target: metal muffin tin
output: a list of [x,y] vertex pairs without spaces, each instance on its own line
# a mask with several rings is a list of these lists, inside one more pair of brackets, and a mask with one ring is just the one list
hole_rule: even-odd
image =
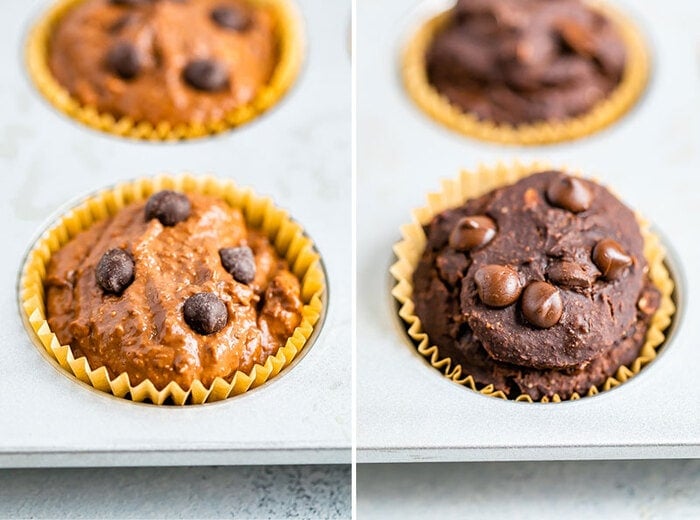
[[[0,467],[47,466],[350,463],[351,457],[351,370],[350,330],[351,280],[350,64],[345,37],[351,8],[341,2],[297,1],[306,23],[307,50],[304,68],[292,90],[268,113],[241,128],[216,137],[172,144],[156,144],[127,140],[91,130],[54,110],[35,89],[24,70],[23,52],[27,30],[51,3],[47,0],[11,0],[0,23],[0,32],[5,39],[0,55],[5,68],[5,88],[0,91],[3,109],[0,126],[0,166],[3,172],[0,211],[3,252],[0,258],[0,357]],[[181,407],[138,404],[95,390],[75,380],[53,364],[33,345],[18,311],[16,285],[24,253],[32,238],[64,204],[92,191],[134,177],[187,171],[230,178],[272,198],[302,224],[322,255],[328,279],[327,317],[314,343],[295,364],[258,389],[219,403]]]
[[[358,7],[358,219],[357,462],[376,462],[700,457],[700,376],[700,322],[695,318],[700,312],[700,242],[697,238],[700,215],[700,85],[697,41],[692,34],[700,21],[700,4],[678,0],[660,3],[649,0],[611,2],[633,18],[645,33],[653,58],[652,79],[643,98],[632,111],[610,127],[584,140],[539,147],[518,147],[489,144],[461,136],[435,122],[414,105],[403,90],[398,72],[402,45],[421,21],[454,3],[446,0],[407,3],[399,0],[380,2],[360,1]],[[389,292],[388,269],[393,261],[392,245],[400,239],[399,227],[410,220],[411,210],[424,205],[426,194],[439,189],[439,179],[456,177],[460,169],[516,159],[527,161],[539,159],[580,170],[614,189],[624,201],[648,218],[670,248],[668,263],[677,284],[679,309],[669,339],[658,358],[630,381],[611,391],[577,401],[554,404],[519,403],[482,396],[454,383],[432,368],[409,342]]]

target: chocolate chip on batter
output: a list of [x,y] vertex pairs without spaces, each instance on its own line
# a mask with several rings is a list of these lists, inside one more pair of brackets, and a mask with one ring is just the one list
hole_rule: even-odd
[[248,284],[254,280],[256,273],[256,266],[254,256],[250,247],[245,246],[237,247],[223,248],[219,250],[222,265],[233,277],[237,281],[241,283]]
[[168,190],[163,190],[153,195],[149,198],[145,208],[146,219],[149,220],[156,218],[165,226],[173,226],[189,217],[191,210],[191,204],[188,198],[183,194]]
[[110,3],[114,5],[130,7],[145,4],[150,3],[154,0],[110,0]]
[[495,222],[490,217],[479,215],[477,216],[468,216],[459,220],[449,236],[449,245],[454,249],[464,251],[482,247],[488,243],[495,237],[497,227]]
[[611,281],[619,278],[623,274],[627,267],[631,266],[633,262],[633,258],[627,254],[620,244],[611,239],[603,239],[596,244],[592,252],[592,260],[601,272],[604,278]]
[[245,31],[250,26],[251,20],[249,14],[242,9],[231,6],[227,6],[221,5],[212,10],[211,15],[212,20],[218,25],[226,29],[230,29],[236,31]]
[[522,310],[523,314],[528,322],[540,328],[550,328],[559,322],[563,313],[563,303],[560,292],[557,288],[546,282],[540,281],[536,281],[531,283],[524,289],[521,302]]
[[200,59],[189,62],[183,72],[183,76],[186,82],[195,89],[210,92],[219,91],[225,89],[229,82],[228,72],[223,64],[217,61],[208,59]]
[[547,196],[550,202],[556,206],[570,211],[574,213],[578,213],[589,209],[593,199],[593,196],[589,188],[580,180],[567,176],[563,175],[552,182],[547,189]]
[[517,272],[512,268],[508,266],[496,265],[484,265],[475,272],[474,278],[479,296],[482,302],[489,307],[505,307],[515,302],[521,294],[522,288]]
[[228,321],[228,312],[225,304],[218,296],[213,293],[207,292],[201,292],[190,297],[184,302],[183,310],[184,318],[187,324],[196,332],[203,335],[207,335],[215,333],[219,331],[225,327]]
[[95,274],[97,283],[105,292],[119,295],[134,281],[134,261],[132,256],[126,250],[115,248],[107,251],[101,258],[96,267]]
[[128,80],[132,79],[137,76],[141,69],[140,57],[137,49],[131,44],[126,42],[122,42],[117,44],[109,50],[106,60],[110,69],[123,79]]

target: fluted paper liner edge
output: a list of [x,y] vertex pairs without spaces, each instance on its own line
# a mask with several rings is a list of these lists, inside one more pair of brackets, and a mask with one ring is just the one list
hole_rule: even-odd
[[150,141],[173,141],[199,138],[220,133],[242,125],[254,119],[279,102],[296,80],[303,60],[304,44],[301,18],[291,0],[247,0],[258,5],[268,7],[275,17],[276,34],[279,47],[278,61],[268,84],[262,87],[253,100],[227,113],[222,119],[201,123],[183,123],[175,124],[165,121],[156,124],[146,121],[137,121],[127,116],[118,118],[111,114],[99,112],[95,107],[84,105],[70,94],[54,77],[48,65],[50,38],[56,26],[67,12],[85,0],[60,0],[45,13],[31,30],[26,47],[26,62],[30,76],[38,89],[53,106],[68,116],[94,129],[119,136]]
[[[423,228],[436,215],[446,209],[458,206],[470,199],[480,196],[497,188],[509,185],[536,172],[553,169],[549,164],[542,162],[527,164],[517,162],[510,164],[499,163],[494,167],[481,166],[475,171],[462,171],[458,179],[444,179],[440,191],[427,195],[428,205],[412,211],[412,222],[401,227],[402,240],[395,244],[393,249],[397,259],[389,270],[396,282],[392,290],[392,295],[400,304],[399,315],[406,326],[408,334],[417,346],[418,352],[428,360],[431,365],[453,381],[484,395],[508,399],[504,393],[490,385],[479,387],[471,376],[463,371],[460,365],[455,365],[449,357],[441,357],[438,346],[431,344],[414,309],[412,278],[426,245],[426,238]],[[618,386],[640,372],[642,368],[657,357],[657,349],[665,340],[664,332],[671,323],[675,308],[672,298],[674,283],[664,263],[666,253],[658,237],[650,231],[648,222],[637,213],[636,215],[644,241],[644,255],[649,265],[649,277],[661,294],[660,306],[652,319],[639,355],[629,366],[620,366],[614,377],[609,377],[600,387],[592,386],[584,396],[591,396]],[[520,394],[510,400],[534,402],[528,394]],[[561,402],[561,398],[556,394],[551,398],[543,397],[540,402]],[[558,168],[574,175],[580,175],[566,168]],[[570,400],[580,399],[581,395],[574,393]]]
[[[28,323],[46,352],[59,363],[61,367],[81,381],[99,390],[139,402],[149,400],[155,404],[162,404],[169,398],[176,404],[198,404],[222,400],[245,392],[262,384],[275,376],[294,359],[305,346],[322,314],[326,281],[318,253],[300,225],[291,219],[285,210],[275,207],[270,198],[257,196],[251,189],[238,187],[233,181],[204,176],[185,175],[178,176],[164,175],[122,183],[88,198],[61,216],[33,245],[23,266],[19,286],[21,307]],[[61,345],[46,319],[44,285],[47,267],[52,255],[76,235],[98,221],[113,215],[120,209],[131,203],[146,199],[153,193],[163,189],[171,189],[189,193],[198,193],[219,197],[233,207],[242,209],[247,225],[262,230],[270,239],[275,248],[288,262],[293,273],[301,281],[302,319],[293,334],[274,356],[269,356],[263,365],[257,364],[247,373],[237,370],[230,381],[218,377],[208,388],[197,379],[187,391],[173,381],[160,391],[149,379],[133,387],[126,372],[112,379],[105,367],[90,368],[86,357],[75,358],[69,346]]]
[[621,82],[607,97],[581,116],[559,121],[512,125],[479,120],[475,115],[463,111],[438,92],[428,81],[425,60],[426,52],[434,36],[450,18],[451,11],[445,11],[426,21],[417,31],[406,45],[402,60],[402,75],[405,88],[415,103],[434,120],[458,132],[478,139],[506,144],[537,145],[573,140],[592,134],[610,125],[627,113],[640,97],[647,84],[650,70],[649,57],[644,40],[634,25],[625,16],[602,2],[587,2],[591,7],[600,11],[614,23],[626,47],[627,57]]

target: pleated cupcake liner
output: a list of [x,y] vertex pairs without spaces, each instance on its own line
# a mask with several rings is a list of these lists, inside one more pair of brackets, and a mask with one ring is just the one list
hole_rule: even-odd
[[[22,270],[19,284],[21,313],[35,342],[69,374],[96,389],[138,402],[147,401],[160,405],[169,402],[179,405],[220,401],[246,392],[261,385],[276,376],[295,359],[307,345],[325,310],[326,282],[320,256],[300,224],[291,219],[286,211],[276,207],[270,198],[258,196],[249,188],[240,188],[233,181],[220,179],[210,176],[195,176],[187,174],[179,176],[163,175],[122,183],[87,198],[58,218],[31,247]],[[248,226],[259,229],[267,235],[276,250],[288,263],[292,272],[301,282],[301,321],[283,347],[267,358],[264,364],[257,364],[248,372],[236,371],[230,381],[219,377],[208,386],[197,380],[186,390],[173,381],[160,390],[149,379],[133,386],[126,372],[112,378],[105,367],[91,367],[85,357],[75,358],[70,346],[61,344],[47,322],[44,284],[48,266],[52,256],[74,237],[97,222],[114,215],[129,204],[147,199],[150,195],[164,189],[214,196],[241,210]]]

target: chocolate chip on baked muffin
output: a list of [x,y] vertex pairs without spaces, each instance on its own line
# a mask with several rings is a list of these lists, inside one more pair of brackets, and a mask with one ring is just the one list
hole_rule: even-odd
[[123,79],[128,80],[132,79],[137,76],[141,68],[139,50],[128,42],[121,42],[110,49],[107,55],[107,64],[110,69]]
[[492,307],[504,307],[515,303],[521,294],[522,288],[517,271],[508,266],[496,265],[487,265],[480,268],[474,275],[474,281],[476,285],[480,299],[486,305]]
[[119,295],[134,281],[134,259],[126,250],[115,248],[106,252],[101,258],[96,267],[95,274],[96,280],[98,284],[105,292],[113,294]]
[[549,186],[547,190],[547,197],[552,204],[563,209],[569,210],[574,213],[579,213],[588,209],[592,202],[592,195],[589,189],[579,180],[569,176],[563,175],[553,181]]
[[210,92],[219,91],[225,89],[229,82],[228,72],[223,64],[217,61],[209,59],[200,59],[189,62],[186,66],[183,72],[183,76],[186,82],[195,89]]
[[225,304],[218,296],[210,292],[201,292],[190,297],[184,302],[183,310],[184,318],[187,324],[196,332],[203,335],[208,335],[218,332],[226,326],[228,319],[228,312]]
[[223,28],[235,31],[244,31],[250,26],[251,20],[249,14],[241,8],[231,6],[221,5],[212,10],[211,15],[212,20],[218,25]]
[[541,328],[549,328],[558,323],[563,313],[563,304],[560,292],[557,288],[550,284],[542,281],[536,281],[527,285],[523,292],[521,302],[521,306],[523,314],[529,323]]
[[465,251],[481,247],[485,245],[492,240],[496,233],[497,228],[495,222],[487,216],[479,215],[474,216],[468,216],[461,219],[450,234],[449,239],[449,243],[451,247],[457,250]]
[[247,246],[223,248],[219,251],[223,268],[230,273],[236,281],[246,284],[250,284],[255,279],[256,271],[255,259],[252,250]]
[[153,195],[149,198],[145,208],[146,220],[158,219],[162,225],[170,227],[185,220],[189,217],[191,210],[191,204],[187,196],[183,194],[168,190],[163,190]]
[[596,244],[593,250],[592,255],[593,260],[605,279],[612,281],[621,277],[627,268],[633,264],[633,258],[627,254],[619,243],[611,239],[603,239]]

